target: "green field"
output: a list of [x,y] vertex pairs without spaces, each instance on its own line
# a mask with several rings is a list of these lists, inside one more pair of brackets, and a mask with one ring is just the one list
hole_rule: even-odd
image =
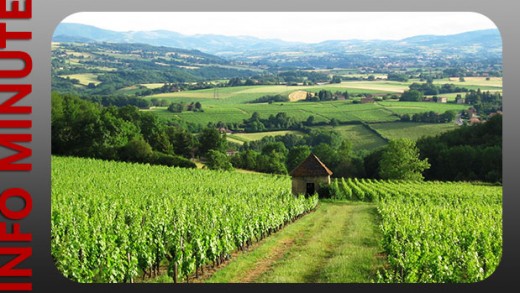
[[446,111],[451,110],[460,111],[469,108],[469,105],[448,103],[421,102],[408,102],[388,101],[379,102],[379,104],[389,111],[398,114],[410,114],[421,113],[431,111],[438,113],[442,113]]
[[185,111],[181,113],[171,113],[164,107],[150,109],[164,119],[172,118],[205,125],[211,122],[216,123],[220,121],[228,123],[241,123],[245,119],[250,118],[254,112],[258,112],[261,118],[267,119],[271,115],[275,115],[280,112],[286,112],[289,116],[293,117],[298,121],[304,122],[310,116],[315,116],[315,123],[324,122],[328,122],[334,118],[341,122],[346,122],[361,121],[370,123],[373,122],[392,122],[400,119],[395,115],[420,113],[431,111],[442,113],[448,110],[459,110],[467,109],[468,105],[448,104],[444,104],[425,102],[379,102],[372,104],[354,104],[344,101],[314,102],[300,102],[248,104],[230,104],[226,103],[222,104],[208,103],[199,99],[205,112],[193,112]]
[[[310,127],[314,129],[333,130],[338,132],[343,138],[352,144],[352,148],[355,152],[364,150],[371,151],[382,146],[386,145],[386,141],[365,126],[360,124],[355,124],[353,125],[340,125],[334,127],[330,126]],[[268,131],[270,132],[246,133],[239,133],[229,134],[226,136],[228,141],[239,144],[246,142],[257,140],[261,140],[263,137],[270,136],[282,136],[286,134],[303,134],[298,131]]]
[[298,131],[286,130],[288,131],[269,131],[265,132],[249,133],[239,133],[229,134],[227,135],[228,139],[230,138],[243,142],[247,142],[251,141],[260,140],[264,137],[269,136],[282,136],[288,134],[290,134],[301,135],[302,133]]
[[464,87],[479,87],[483,90],[486,88],[493,88],[501,91],[503,85],[503,81],[502,77],[490,77],[490,80],[488,80],[484,77],[466,77],[464,82],[459,81],[459,78],[455,78],[451,78],[437,79],[433,80],[433,84],[444,84],[448,83],[453,84],[457,86]]
[[[400,123],[398,115],[421,113],[431,111],[442,113],[448,110],[460,111],[465,109],[469,106],[451,103],[385,101],[365,104],[354,104],[350,101],[307,102],[263,103],[244,103],[248,100],[266,94],[273,94],[285,86],[246,86],[218,89],[222,92],[221,99],[217,100],[212,98],[213,90],[205,90],[174,93],[176,95],[184,95],[184,98],[173,98],[181,102],[200,101],[205,112],[193,112],[171,113],[164,107],[157,107],[149,110],[166,119],[182,120],[193,123],[204,125],[221,121],[227,123],[241,123],[257,112],[262,119],[266,119],[271,115],[284,112],[298,121],[305,122],[309,116],[314,116],[314,123],[329,123],[332,119],[336,119],[341,123],[364,122],[373,125],[373,130],[368,129],[361,125],[343,125],[335,127],[344,137],[351,142],[355,151],[364,150],[371,151],[387,142],[372,131],[376,131],[385,138],[390,139],[402,137],[416,139],[423,135],[434,135],[457,128],[456,124],[436,124]],[[229,141],[239,144],[244,142],[261,138],[272,133],[262,133],[258,134],[233,134],[228,137]],[[333,126],[318,126],[327,129]],[[356,84],[365,84],[370,82],[357,82]],[[277,132],[282,136],[285,132]]]
[[[392,112],[377,104],[353,104],[343,101],[319,102],[304,102],[261,104],[238,104],[206,105],[203,100],[201,103],[205,112],[191,112],[185,111],[181,113],[171,113],[164,107],[159,107],[149,110],[156,113],[161,117],[166,119],[170,118],[183,120],[194,123],[199,123],[206,126],[209,122],[215,123],[220,121],[228,123],[241,123],[245,119],[250,118],[254,112],[258,112],[261,118],[266,119],[271,115],[275,115],[281,112],[286,112],[289,116],[294,118],[298,121],[306,121],[309,116],[315,116],[315,123],[322,122],[329,122],[333,117],[342,122],[362,121],[369,122],[390,122],[398,119]],[[415,113],[412,109],[411,113]]]
[[[287,96],[293,92],[302,91],[316,92],[322,89],[342,92],[346,90],[352,95],[360,93],[381,94],[396,94],[408,89],[409,84],[421,81],[413,79],[407,82],[397,82],[384,80],[366,81],[345,81],[339,84],[331,84],[311,86],[293,86],[277,85],[228,87],[159,94],[146,97],[164,99],[170,102],[201,102],[204,112],[195,112],[185,111],[181,113],[171,113],[164,107],[155,107],[148,110],[153,112],[163,119],[170,119],[205,125],[218,122],[233,123],[241,123],[257,112],[262,119],[266,119],[271,115],[284,112],[298,121],[305,122],[309,116],[314,116],[314,123],[329,123],[332,119],[336,119],[341,123],[363,122],[368,123],[384,138],[391,139],[403,137],[417,139],[423,135],[427,136],[434,135],[457,128],[454,124],[399,123],[399,115],[406,114],[410,115],[431,111],[442,113],[449,110],[458,111],[467,109],[469,105],[449,103],[385,101],[366,104],[353,104],[351,100],[344,101],[310,102],[299,101],[279,103],[247,103],[262,96],[279,94]],[[382,138],[372,131],[361,125],[343,125],[336,128],[340,133],[351,142],[355,150],[372,150],[386,143]],[[477,88],[497,90],[501,90],[502,78],[491,78],[488,82],[484,78],[468,77],[465,82],[460,82],[456,79],[434,80],[436,84],[452,83],[469,88]],[[228,136],[228,141],[239,144],[261,138],[272,133],[233,135]],[[95,76],[91,74],[80,74],[73,77],[81,79],[82,84],[95,81]],[[451,101],[455,100],[456,93],[439,95],[446,97]],[[144,84],[148,88],[161,87],[162,83]],[[128,93],[137,89],[127,88]],[[319,126],[326,129],[330,126]]]
[[454,123],[445,123],[433,124],[427,123],[405,122],[395,122],[391,123],[374,123],[369,125],[387,139],[408,138],[413,140],[417,140],[423,136],[434,136],[442,133],[448,131],[453,130],[459,127]]
[[331,130],[337,131],[343,138],[352,143],[352,149],[355,151],[363,151],[361,150],[371,151],[380,147],[386,145],[387,142],[379,136],[365,126],[360,124],[356,124],[352,125],[341,125],[333,127],[331,126],[325,126],[319,127],[320,129]]
[[[184,112],[180,113],[172,113],[163,108],[150,109],[164,119],[182,120],[203,125],[220,121],[228,123],[240,123],[245,119],[249,119],[254,112],[258,112],[261,118],[265,119],[280,112],[285,112],[298,121],[304,121],[310,116],[314,116],[316,123],[327,123],[334,119],[347,123],[358,121],[369,123],[394,122],[399,120],[398,116],[404,114],[413,114],[431,111],[442,113],[449,110],[460,111],[468,108],[468,105],[449,103],[415,102],[384,101],[371,104],[353,104],[352,100],[342,101],[316,102],[307,102],[299,101],[280,103],[260,103],[252,104],[248,102],[265,95],[273,95],[278,94],[287,96],[295,91],[305,91],[316,92],[322,89],[342,92],[346,90],[353,96],[360,93],[373,94],[394,94],[407,90],[411,83],[421,81],[413,79],[407,82],[399,82],[383,80],[367,81],[345,81],[339,84],[331,84],[311,86],[292,86],[278,85],[256,86],[242,86],[188,91],[153,95],[145,98],[153,98],[164,99],[170,102],[200,102],[204,109],[203,113]],[[451,79],[435,80],[436,84],[452,83],[469,88],[480,88],[484,90],[501,90],[502,78],[493,78],[487,82],[484,78],[468,77],[465,82]],[[435,125],[423,129],[439,128],[438,131],[429,131],[425,134],[442,132],[450,127]],[[454,100],[456,93],[439,95],[447,97],[450,102]],[[156,87],[160,84],[151,84],[146,86]],[[419,131],[423,128],[415,128],[414,131]],[[461,93],[463,97],[466,93]]]
[[[345,82],[341,84],[331,84],[311,86],[290,86],[280,85],[248,86],[226,87],[220,88],[196,90],[180,92],[158,94],[145,97],[152,98],[165,99],[172,102],[186,102],[199,101],[205,104],[239,104],[246,103],[265,95],[274,95],[278,94],[286,96],[293,92],[302,90],[312,92],[318,92],[323,89],[333,91],[331,92],[339,91],[343,92],[346,90],[351,94],[359,94],[363,93],[372,94],[383,94],[389,92],[386,88],[391,87],[382,83],[380,86],[373,85],[373,89],[364,87],[362,83],[357,82],[350,85]],[[393,92],[398,91],[393,88]]]

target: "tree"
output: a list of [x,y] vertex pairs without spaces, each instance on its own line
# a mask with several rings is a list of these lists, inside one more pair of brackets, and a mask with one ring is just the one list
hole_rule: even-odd
[[342,76],[334,75],[331,80],[330,83],[341,83],[342,80],[341,77]]
[[116,107],[110,106],[102,109],[99,119],[96,122],[96,132],[91,136],[92,146],[87,154],[91,157],[113,160],[119,160],[119,151],[132,140],[138,138],[142,137],[139,132],[139,128],[131,122],[123,120],[122,118],[118,117],[118,111]]
[[400,121],[404,122],[408,122],[411,121],[411,118],[409,114],[404,114],[400,116]]
[[166,133],[165,129],[165,125],[159,119],[157,115],[148,112],[140,113],[140,125],[141,133],[146,142],[148,142],[153,149],[167,154],[173,154],[173,147]]
[[322,101],[331,101],[333,96],[331,91],[327,90],[320,90],[318,94],[319,100]]
[[324,164],[330,168],[334,168],[337,164],[338,160],[338,155],[337,150],[328,144],[326,143],[321,143],[313,147],[313,152]]
[[142,138],[136,138],[131,141],[121,149],[120,158],[126,161],[137,162],[148,162],[153,155],[153,151],[151,146]]
[[237,78],[232,78],[228,81],[227,86],[233,87],[234,86],[239,86],[243,85],[243,84],[240,78],[236,77]]
[[413,90],[405,91],[404,91],[399,100],[400,101],[422,101],[424,95],[421,91],[415,90],[411,89]]
[[306,126],[312,126],[314,122],[315,118],[315,117],[311,115],[309,116],[308,117],[305,123]]
[[311,153],[310,147],[306,145],[302,145],[300,146],[296,146],[290,149],[286,160],[287,170],[291,171],[301,163]]
[[173,127],[169,127],[166,131],[170,141],[172,142],[173,148],[174,153],[181,156],[189,159],[193,157],[197,141],[193,135],[185,129]]
[[255,82],[255,81],[249,78],[247,78],[244,84],[244,85],[249,86],[257,84]]
[[329,122],[330,125],[334,127],[339,125],[339,120],[335,118],[332,118]]
[[396,73],[390,73],[387,75],[387,79],[393,81],[407,82],[408,80],[408,76],[406,74]]
[[230,171],[234,169],[227,155],[217,150],[212,149],[208,151],[206,161],[206,165],[209,169],[216,170],[223,170]]
[[172,103],[168,106],[167,110],[174,113],[181,113],[183,111],[184,107],[185,106],[181,103]]
[[256,161],[258,156],[261,155],[257,152],[252,150],[247,150],[243,151],[238,154],[234,155],[231,159],[231,162],[235,167],[250,170],[255,170],[257,169],[257,165]]
[[288,172],[285,163],[286,159],[282,153],[276,152],[271,152],[270,154],[266,154],[262,153],[257,157],[256,162],[257,166],[256,170],[262,172],[266,173],[279,174],[287,174]]
[[204,156],[211,150],[225,151],[227,144],[226,140],[217,129],[213,128],[206,128],[202,130],[202,131],[199,137],[199,154]]
[[379,165],[379,174],[382,179],[392,179],[415,180],[421,180],[424,178],[422,172],[430,167],[430,165],[427,158],[421,160],[419,157],[419,151],[414,141],[404,138],[391,140],[383,152]]
[[277,153],[283,156],[284,157],[287,155],[288,151],[284,144],[281,142],[270,142],[272,143],[268,143],[261,149],[262,154],[269,155],[274,155],[274,153]]

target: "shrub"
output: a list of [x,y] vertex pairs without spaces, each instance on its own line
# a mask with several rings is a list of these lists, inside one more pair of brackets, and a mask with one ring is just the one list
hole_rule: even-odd
[[196,164],[189,160],[185,158],[180,156],[174,155],[165,154],[160,152],[154,152],[153,156],[149,162],[150,164],[159,165],[173,166],[187,168],[196,168]]

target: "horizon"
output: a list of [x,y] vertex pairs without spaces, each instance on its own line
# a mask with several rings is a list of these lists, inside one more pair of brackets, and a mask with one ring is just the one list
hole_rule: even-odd
[[466,33],[474,32],[479,31],[494,30],[498,30],[498,28],[488,28],[471,30],[458,33],[444,34],[421,34],[408,36],[400,39],[360,39],[356,38],[348,39],[327,39],[317,42],[289,41],[277,38],[264,38],[251,35],[227,35],[214,33],[210,33],[186,34],[176,31],[166,29],[144,30],[140,30],[118,31],[107,29],[101,28],[94,25],[72,22],[63,22],[59,24],[74,24],[90,26],[100,29],[110,31],[121,33],[137,33],[141,32],[148,33],[163,31],[180,34],[180,35],[193,37],[200,36],[218,36],[233,37],[242,38],[240,37],[249,38],[255,38],[261,40],[274,40],[278,41],[295,43],[316,44],[332,41],[401,41],[405,39],[423,36],[431,36],[436,37],[451,36]]
[[[63,19],[61,23],[71,23],[89,25],[101,29],[124,33],[137,32],[169,31],[187,36],[212,35],[235,37],[252,37],[265,40],[277,40],[312,44],[326,41],[339,40],[345,41],[350,40],[368,41],[381,40],[400,40],[421,35],[442,36],[454,35],[467,32],[490,29],[498,29],[493,21],[481,14],[464,12],[331,12],[180,12],[173,13],[163,12],[125,12],[82,12],[73,14]],[[243,20],[251,25],[235,25]],[[311,23],[300,19],[312,19]],[[306,33],[298,34],[293,31],[302,31]],[[136,18],[142,19],[137,24]]]

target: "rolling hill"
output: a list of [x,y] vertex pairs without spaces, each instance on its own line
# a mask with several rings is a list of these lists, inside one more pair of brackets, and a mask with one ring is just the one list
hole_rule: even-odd
[[139,31],[117,32],[97,28],[93,26],[71,23],[62,23],[56,27],[53,37],[54,42],[104,42],[127,43],[142,43],[158,46],[164,46],[184,49],[197,50],[229,59],[253,63],[258,65],[304,67],[348,67],[376,63],[382,59],[386,62],[401,62],[408,61],[428,63],[432,64],[441,60],[471,60],[481,62],[501,62],[502,54],[502,45],[500,33],[497,29],[480,30],[445,36],[421,35],[399,40],[331,40],[313,44],[290,42],[273,39],[262,39],[246,36],[202,35],[184,35],[176,32],[163,30],[151,31]]

